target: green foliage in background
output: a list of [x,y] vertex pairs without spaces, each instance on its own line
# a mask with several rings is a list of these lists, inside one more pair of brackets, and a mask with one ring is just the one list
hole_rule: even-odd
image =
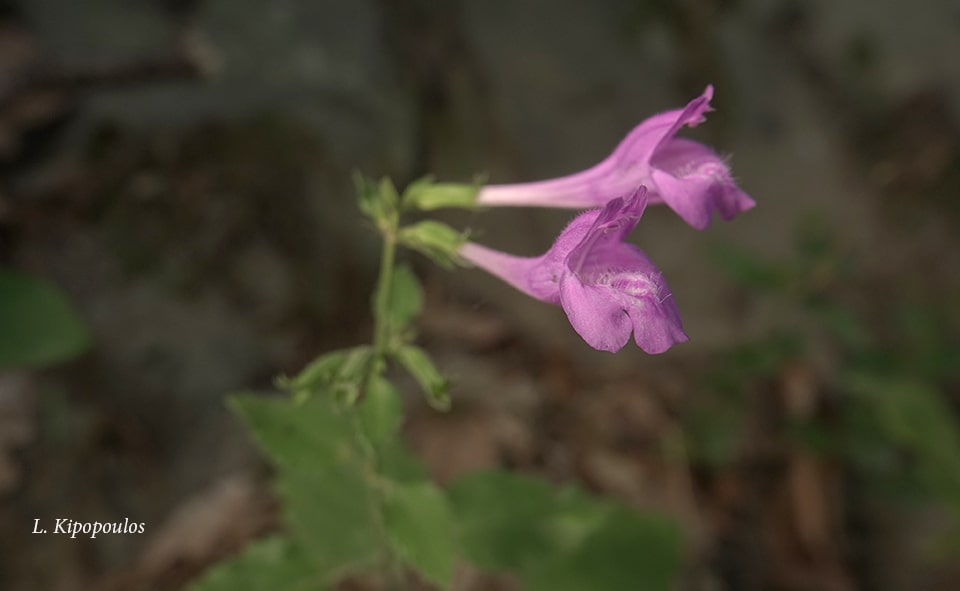
[[611,502],[592,498],[573,486],[558,489],[541,480],[502,472],[493,472],[467,476],[453,485],[449,493],[459,524],[460,540],[470,560],[485,569],[518,573],[528,591],[569,591],[600,588],[605,591],[633,591],[640,586],[645,589],[671,589],[680,565],[680,537],[677,525],[663,516],[637,513]]
[[449,408],[448,383],[426,351],[416,345],[415,322],[423,306],[423,290],[411,269],[395,264],[397,244],[420,251],[442,265],[454,264],[464,236],[434,221],[400,227],[403,210],[472,203],[477,189],[417,182],[401,197],[390,182],[358,181],[361,208],[384,238],[381,272],[372,302],[375,323],[373,343],[321,355],[296,376],[276,380],[285,395],[241,394],[230,403],[276,468],[276,488],[283,500],[284,533],[249,545],[240,556],[211,570],[193,587],[195,591],[282,589],[324,590],[352,577],[373,577],[377,588],[411,589],[411,572],[440,589],[451,586],[457,564],[466,560],[486,570],[516,574],[526,591],[623,591],[672,589],[680,564],[681,541],[678,526],[663,516],[637,513],[608,500],[594,498],[573,487],[558,488],[530,476],[497,472],[468,475],[445,490],[432,482],[423,463],[408,450],[400,434],[404,409],[402,394],[386,376],[389,365],[410,373],[432,407]]
[[870,278],[859,272],[856,259],[845,253],[830,227],[814,216],[800,225],[795,256],[786,260],[774,260],[719,244],[711,250],[715,260],[753,296],[780,312],[781,325],[772,333],[730,350],[706,377],[709,402],[698,403],[688,417],[687,431],[696,459],[717,465],[733,460],[745,429],[749,387],[775,380],[786,365],[796,362],[814,366],[828,356],[833,370],[818,377],[839,405],[840,414],[830,424],[815,416],[792,428],[799,444],[843,460],[858,477],[866,479],[871,494],[891,500],[904,500],[921,495],[935,499],[951,511],[960,525],[960,433],[957,428],[957,410],[945,392],[960,383],[960,319],[956,310],[957,295],[930,293],[922,295],[893,289],[871,294]]
[[85,326],[67,299],[55,286],[36,278],[0,268],[0,370],[15,367],[34,368],[64,361],[82,352],[89,344],[89,337]]

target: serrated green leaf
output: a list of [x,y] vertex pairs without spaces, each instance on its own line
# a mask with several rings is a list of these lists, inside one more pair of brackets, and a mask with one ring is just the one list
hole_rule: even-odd
[[478,195],[482,185],[479,181],[473,184],[441,183],[434,183],[433,178],[428,176],[413,183],[405,190],[402,200],[403,207],[424,210],[430,210],[448,207],[475,209]]
[[380,196],[390,211],[394,212],[397,210],[399,203],[399,195],[391,179],[387,177],[383,177],[379,184],[379,190]]
[[466,475],[454,483],[448,494],[456,516],[460,540],[469,559],[482,568],[497,571],[519,571],[542,556],[550,554],[554,546],[547,524],[555,508],[553,502],[554,492],[547,481],[499,472]]
[[436,408],[443,410],[449,409],[450,403],[448,392],[448,382],[436,367],[427,353],[422,349],[413,345],[406,345],[394,352],[394,356],[417,381],[427,396],[427,401]]
[[383,445],[378,448],[379,469],[385,478],[399,483],[412,483],[421,482],[429,478],[429,473],[424,463],[415,455],[399,440],[395,439],[391,444]]
[[638,514],[619,507],[611,510],[604,521],[574,550],[533,565],[521,575],[526,591],[581,591],[586,588],[607,591],[634,591],[641,589],[648,591],[668,591],[675,588],[680,564],[680,536],[677,526],[664,518]]
[[445,496],[436,486],[427,481],[415,484],[399,484],[391,487],[385,510],[385,519],[388,533],[399,554],[428,580],[442,586],[449,585],[453,576],[456,553],[452,515]]
[[325,388],[336,379],[347,358],[354,350],[350,349],[343,349],[322,354],[309,363],[297,376],[291,379],[282,379],[278,380],[283,387],[293,390],[305,390],[312,391]]
[[375,183],[359,174],[355,174],[354,177],[360,210],[365,214],[380,228],[392,227],[398,215],[399,198],[396,190],[389,178],[383,178],[379,183]]
[[331,581],[327,580],[307,556],[302,553],[285,538],[274,537],[253,542],[236,558],[213,567],[198,581],[190,587],[191,591],[261,591],[265,589],[282,589],[290,591],[324,591],[332,588]]
[[361,211],[373,220],[377,220],[377,202],[379,198],[377,187],[368,179],[359,173],[355,173],[353,176],[358,198],[358,203]]
[[557,549],[562,552],[567,552],[581,545],[586,537],[597,528],[610,512],[611,505],[602,499],[592,497],[582,490],[574,486],[565,486],[555,491],[555,510],[547,524],[547,530]]
[[388,313],[388,317],[391,327],[391,334],[398,335],[417,318],[423,308],[423,291],[419,281],[411,269],[402,265],[396,267],[392,275]]
[[478,566],[495,571],[523,571],[531,565],[577,546],[603,516],[605,509],[591,504],[584,495],[573,489],[562,491],[554,489],[548,482],[532,477],[502,472],[487,472],[463,477],[450,488],[449,497],[457,519],[459,535],[468,557]]
[[[606,501],[592,498],[576,488],[555,489],[549,483],[527,476],[497,472],[468,475],[453,484],[448,494],[456,517],[459,538],[468,558],[482,568],[497,571],[511,571],[519,575],[526,589],[538,591],[554,588],[559,590],[576,589],[654,589],[669,588],[663,581],[672,581],[678,567],[679,533],[675,524],[665,518],[635,513]],[[648,553],[643,559],[636,555],[642,552]]]
[[367,387],[366,396],[358,410],[364,430],[377,455],[378,470],[385,479],[400,483],[411,483],[422,482],[429,479],[429,473],[426,467],[407,447],[399,436],[399,430],[403,420],[403,400],[400,391],[383,377],[378,375],[372,378]]
[[257,441],[279,468],[276,483],[284,501],[284,514],[292,538],[313,557],[318,568],[333,572],[373,563],[377,550],[377,520],[367,457],[349,416],[340,413],[328,396],[316,396],[299,405],[285,399],[268,399],[252,395],[231,398],[231,405],[252,430]]
[[373,444],[378,447],[394,440],[403,419],[403,401],[399,390],[383,377],[378,375],[371,378],[368,384],[365,396],[359,410],[361,421],[368,436]]
[[89,337],[85,326],[70,303],[56,287],[42,280],[10,271],[0,269],[0,369],[8,367],[36,367],[64,361],[80,353],[89,346]]
[[459,232],[447,225],[433,220],[426,220],[415,224],[401,228],[398,234],[398,240],[400,244],[424,254],[439,265],[448,268],[452,268],[461,262],[459,251],[467,240],[467,233]]
[[278,386],[292,391],[304,398],[322,390],[330,392],[341,400],[354,401],[359,395],[360,385],[366,373],[374,350],[367,345],[357,347],[330,352],[320,356],[312,362],[295,378],[278,380]]

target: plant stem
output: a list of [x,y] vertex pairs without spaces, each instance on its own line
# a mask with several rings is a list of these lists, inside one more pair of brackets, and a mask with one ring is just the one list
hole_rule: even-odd
[[383,566],[388,578],[390,591],[405,591],[407,587],[406,575],[402,561],[395,551],[389,537],[387,529],[385,512],[386,504],[378,454],[358,417],[354,415],[353,424],[359,436],[360,441],[368,460],[367,475],[371,483],[371,510],[374,514],[379,535],[383,560]]
[[[373,355],[365,382],[367,387],[372,380],[381,376],[386,369],[386,358],[391,338],[389,320],[389,310],[395,261],[399,215],[389,215],[379,226],[383,241],[379,275],[376,287],[373,314],[374,314]],[[385,569],[387,573],[390,588],[394,591],[404,591],[408,588],[403,564],[392,545],[387,530],[385,513],[386,505],[383,486],[379,484],[372,486],[372,508],[376,516],[380,532]],[[372,480],[376,481],[381,478],[380,463],[376,448],[372,443],[361,422],[357,419],[354,423],[367,452]]]
[[381,228],[383,243],[379,276],[376,291],[374,307],[374,358],[371,373],[380,371],[384,362],[390,338],[388,321],[390,304],[393,272],[396,252],[396,240],[398,220],[393,217],[389,226]]

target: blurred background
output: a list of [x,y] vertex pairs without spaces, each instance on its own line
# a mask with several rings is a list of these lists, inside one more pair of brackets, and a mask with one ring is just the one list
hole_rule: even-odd
[[[233,391],[271,389],[274,375],[295,372],[321,351],[366,341],[379,243],[356,207],[350,173],[390,176],[401,186],[430,172],[442,180],[468,182],[481,172],[494,182],[534,180],[578,171],[599,161],[643,117],[683,105],[713,82],[717,90],[708,124],[683,133],[728,154],[739,183],[758,202],[757,209],[698,233],[665,208],[649,209],[632,238],[661,266],[681,310],[691,341],[655,358],[630,345],[616,356],[590,350],[571,329],[561,309],[528,299],[476,270],[446,271],[408,254],[428,292],[420,339],[453,382],[451,413],[430,411],[410,386],[406,435],[442,484],[467,471],[496,466],[521,469],[676,517],[686,534],[686,556],[678,590],[948,590],[960,588],[960,237],[960,5],[950,0],[805,2],[797,0],[541,0],[476,2],[413,0],[0,0],[0,590],[180,589],[206,568],[280,525],[266,465],[223,401]],[[544,252],[573,212],[514,209],[440,216],[496,248],[528,256]],[[31,535],[35,518],[145,522],[145,534],[87,539]],[[510,581],[489,581],[465,588],[510,589]]]

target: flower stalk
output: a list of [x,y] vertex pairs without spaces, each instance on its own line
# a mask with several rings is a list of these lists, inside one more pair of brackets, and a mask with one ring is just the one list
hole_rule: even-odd
[[392,280],[395,264],[398,228],[398,216],[393,215],[386,226],[380,228],[383,241],[380,269],[375,293],[374,306],[374,330],[373,341],[374,351],[370,377],[376,372],[382,372],[389,344],[391,339],[389,317],[389,309],[391,296]]
[[[386,359],[392,338],[389,312],[396,255],[399,224],[399,212],[390,207],[376,222],[383,241],[380,264],[373,305],[374,326],[373,337],[373,350],[364,384],[365,389],[384,374],[386,367]],[[404,591],[408,588],[403,563],[389,536],[385,517],[386,505],[385,491],[381,483],[385,481],[381,471],[381,463],[377,450],[363,424],[354,412],[352,423],[361,441],[367,458],[370,479],[376,484],[371,487],[372,510],[376,518],[380,539],[383,564],[391,591]]]

